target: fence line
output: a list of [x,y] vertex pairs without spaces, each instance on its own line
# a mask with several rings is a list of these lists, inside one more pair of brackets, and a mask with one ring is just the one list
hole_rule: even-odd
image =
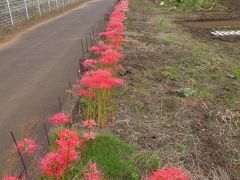
[[65,6],[79,2],[81,0],[0,0],[0,32],[4,31],[22,23],[30,20],[34,18],[34,17],[38,17],[59,9],[64,9]]

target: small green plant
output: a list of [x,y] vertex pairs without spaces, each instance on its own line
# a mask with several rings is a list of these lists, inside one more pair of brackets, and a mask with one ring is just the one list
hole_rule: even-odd
[[170,28],[170,24],[167,20],[163,19],[162,19],[159,21],[158,28],[160,31],[164,31]]
[[134,112],[137,114],[139,114],[143,108],[144,107],[144,103],[141,103],[137,104],[134,108]]
[[237,165],[240,165],[240,153],[236,153],[232,158],[232,162]]
[[119,92],[119,96],[122,96],[128,93],[129,90],[128,87],[124,87],[126,88],[122,88]]
[[181,153],[184,153],[186,151],[187,147],[185,144],[181,143],[177,143],[176,146],[177,151]]
[[236,79],[236,78],[235,74],[229,73],[227,73],[226,76],[231,79]]
[[180,79],[176,70],[173,68],[169,66],[165,67],[167,68],[161,73],[165,76],[164,77],[169,79],[173,81],[178,81]]
[[187,97],[194,96],[196,92],[192,89],[190,88],[182,88],[178,90],[177,91],[177,92],[180,96],[185,97]]
[[152,172],[158,169],[159,169],[159,168],[161,164],[161,162],[158,156],[154,154],[144,153],[142,153],[138,155],[133,159],[135,160],[136,164],[139,164],[137,165],[141,167],[139,167],[141,171],[143,170],[145,171]]

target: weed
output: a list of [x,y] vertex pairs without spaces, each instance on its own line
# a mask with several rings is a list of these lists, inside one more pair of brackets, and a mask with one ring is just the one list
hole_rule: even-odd
[[174,40],[173,36],[169,35],[165,35],[167,36],[164,36],[161,38],[166,45],[170,45]]
[[169,22],[170,21],[164,20],[166,19],[161,19],[159,22],[158,26],[158,30],[163,31],[164,31],[168,30],[171,26]]
[[140,169],[138,170],[144,171],[142,170],[150,172],[157,170],[160,167],[161,163],[161,162],[158,156],[154,154],[145,153],[141,153],[137,155],[134,159],[134,160],[138,166],[142,166],[138,168]]
[[140,103],[136,105],[134,109],[134,112],[137,114],[139,114],[143,108],[144,106],[144,104],[142,103]]
[[126,88],[122,88],[119,93],[119,96],[123,96],[127,94],[129,90],[128,87],[124,87]]
[[231,79],[236,79],[236,75],[231,73],[227,73],[226,76]]
[[240,153],[239,152],[235,154],[234,155],[232,158],[233,163],[237,165],[240,165]]
[[176,146],[177,151],[181,153],[184,153],[186,151],[187,147],[188,146],[182,143],[177,143]]
[[175,70],[174,68],[170,66],[166,66],[164,71],[161,73],[165,76],[164,77],[173,81],[177,81],[181,78],[178,76],[177,70],[176,72],[176,68]]
[[194,92],[196,91],[190,88],[182,88],[178,90],[177,91],[177,92],[180,96],[185,97],[187,97],[194,96],[196,92]]

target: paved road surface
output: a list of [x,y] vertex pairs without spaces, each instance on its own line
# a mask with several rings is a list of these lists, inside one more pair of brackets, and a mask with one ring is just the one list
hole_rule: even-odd
[[24,136],[35,135],[37,132],[40,139],[45,139],[38,134],[42,131],[42,122],[46,117],[59,110],[57,100],[57,96],[66,97],[64,90],[67,86],[69,79],[73,82],[76,78],[76,68],[78,64],[77,60],[80,56],[81,51],[80,44],[80,39],[86,35],[91,28],[107,11],[108,7],[113,4],[113,0],[95,0],[84,4],[82,7],[75,9],[63,16],[40,26],[26,33],[15,42],[8,47],[0,48],[0,138],[0,177],[2,172],[6,172],[6,170],[13,166],[15,159],[13,155],[12,141],[9,135],[10,130],[13,130],[19,139]]

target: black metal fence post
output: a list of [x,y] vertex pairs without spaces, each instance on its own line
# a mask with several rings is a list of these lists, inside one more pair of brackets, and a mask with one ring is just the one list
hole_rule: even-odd
[[10,133],[15,145],[20,158],[25,172],[26,176],[27,180],[28,179],[28,175],[26,165],[23,158],[18,146],[14,135],[12,131]]

